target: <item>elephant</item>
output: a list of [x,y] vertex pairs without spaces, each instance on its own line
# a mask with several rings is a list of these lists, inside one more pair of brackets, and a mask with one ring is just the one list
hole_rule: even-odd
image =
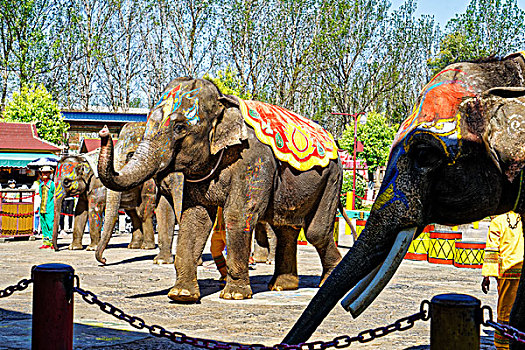
[[[156,186],[154,180],[150,179],[139,186],[123,192],[107,190],[104,223],[101,240],[98,243],[95,254],[97,260],[102,263],[107,262],[103,257],[103,253],[107,246],[112,235],[118,216],[119,209],[124,209],[131,219],[133,230],[132,239],[128,246],[131,249],[155,249],[155,241],[153,223],[153,217],[156,200]],[[129,122],[124,125],[119,134],[118,140],[115,146],[116,150],[116,159],[117,169],[119,169],[131,158],[138,145],[142,139],[145,127],[145,122]],[[154,263],[158,262],[155,257]]]
[[102,218],[106,202],[106,189],[96,176],[90,163],[90,156],[98,157],[98,153],[94,154],[65,156],[58,163],[54,181],[56,190],[54,200],[55,206],[53,230],[53,245],[56,251],[58,251],[57,239],[59,228],[60,215],[64,198],[74,196],[79,196],[74,211],[74,218],[73,239],[68,249],[74,250],[83,249],[82,240],[86,223],[89,219],[89,225],[91,242],[86,250],[95,250],[100,238],[100,234],[102,227]]
[[[412,113],[401,125],[391,147],[384,179],[363,231],[353,246],[318,291],[282,342],[288,344],[298,344],[306,341],[343,296],[351,291],[341,303],[355,318],[372,302],[395,272],[414,236],[418,236],[428,223],[460,225],[513,210],[521,215],[525,212],[523,177],[523,168],[525,164],[525,93],[524,84],[525,60],[521,52],[502,58],[492,58],[471,62],[460,62],[448,66],[436,75],[422,90],[417,99]],[[522,274],[518,295],[511,314],[510,325],[525,330],[525,274]],[[513,349],[523,349],[517,345]]]
[[[342,258],[334,242],[332,233],[337,209],[342,209],[339,198],[342,181],[342,168],[332,136],[324,139],[325,143],[308,141],[303,134],[303,125],[287,131],[306,155],[317,154],[320,163],[304,170],[292,166],[293,158],[277,159],[274,147],[284,148],[284,132],[275,134],[276,145],[270,146],[259,140],[253,125],[247,124],[246,117],[259,118],[258,112],[248,108],[248,102],[229,95],[223,95],[213,83],[207,80],[186,77],[175,79],[169,83],[158,102],[150,111],[143,140],[129,162],[117,172],[114,168],[113,144],[107,128],[100,130],[101,150],[98,168],[101,181],[112,190],[125,190],[136,186],[153,177],[170,202],[179,223],[179,231],[175,258],[176,282],[167,295],[170,299],[181,302],[197,302],[200,297],[197,275],[197,264],[214,222],[218,206],[223,207],[228,247],[226,284],[220,295],[221,298],[234,300],[251,298],[252,292],[249,282],[248,262],[253,229],[258,224],[271,224],[277,238],[275,269],[269,284],[269,290],[286,290],[298,288],[297,257],[297,238],[302,226],[308,241],[316,248],[322,263],[321,284]],[[326,133],[322,128],[312,123],[315,131],[319,135]],[[266,124],[257,130],[270,132],[270,127]]]
[[263,263],[272,264],[275,260],[275,254],[277,242],[277,238],[270,225],[268,223],[264,224],[257,224],[254,234],[255,235],[254,250],[254,259],[256,263]]

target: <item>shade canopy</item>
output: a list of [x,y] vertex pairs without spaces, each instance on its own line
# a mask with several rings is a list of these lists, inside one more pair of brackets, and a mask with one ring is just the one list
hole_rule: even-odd
[[27,167],[31,163],[39,160],[43,163],[46,161],[51,164],[47,164],[35,165],[31,167],[39,167],[45,165],[57,166],[56,165],[60,157],[47,153],[37,153],[15,152],[0,152],[0,167],[7,167],[22,168]]

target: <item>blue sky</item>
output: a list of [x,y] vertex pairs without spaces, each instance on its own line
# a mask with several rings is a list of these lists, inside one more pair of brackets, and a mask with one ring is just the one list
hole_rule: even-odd
[[[418,4],[418,9],[416,13],[417,15],[426,14],[434,15],[435,20],[439,23],[441,29],[443,29],[445,25],[450,18],[454,17],[456,13],[463,13],[470,2],[470,0],[416,0]],[[392,9],[396,9],[405,2],[402,0],[391,0],[392,4]],[[518,4],[521,9],[525,9],[525,0],[517,0]]]

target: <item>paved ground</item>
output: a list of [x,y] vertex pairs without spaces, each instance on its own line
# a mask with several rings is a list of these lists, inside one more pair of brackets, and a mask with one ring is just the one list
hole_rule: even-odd
[[[273,266],[258,264],[256,269],[250,272],[254,298],[246,301],[224,301],[218,297],[220,289],[219,275],[208,253],[204,257],[204,263],[198,272],[203,298],[199,304],[185,305],[173,303],[165,295],[174,282],[174,269],[172,265],[155,265],[150,263],[157,252],[125,249],[131,235],[115,236],[106,254],[108,265],[102,266],[96,262],[93,252],[64,250],[71,237],[59,239],[61,249],[58,253],[37,249],[41,241],[17,241],[0,244],[0,289],[30,276],[31,267],[42,263],[59,262],[72,265],[79,276],[81,287],[94,292],[101,300],[110,302],[129,313],[143,318],[147,323],[160,325],[171,331],[178,331],[192,337],[199,337],[229,342],[275,344],[280,342],[299,316],[315,292],[321,269],[317,255],[312,246],[299,246],[299,263],[300,287],[298,291],[268,292],[267,285],[273,271]],[[311,339],[328,341],[339,335],[356,335],[363,330],[387,325],[402,317],[416,313],[422,300],[429,300],[436,294],[457,292],[473,295],[495,310],[496,295],[495,287],[485,296],[480,289],[480,269],[461,269],[450,266],[405,260],[385,290],[366,312],[355,320],[338,305],[330,314]],[[78,295],[75,299],[75,349],[195,349],[190,346],[183,346],[154,338],[145,333],[137,332],[130,326],[101,312],[97,307],[87,304]],[[5,299],[0,299],[0,349],[26,349],[30,347],[32,287]],[[413,329],[400,333],[393,333],[370,343],[353,345],[351,349],[395,349],[416,350],[429,348],[429,322],[418,321]],[[479,230],[468,229],[464,237],[470,240],[484,240],[487,224],[482,223]],[[491,340],[492,330],[482,328],[482,349],[492,349]],[[341,236],[340,248],[343,255],[352,243],[350,236]],[[84,244],[88,243],[86,234]]]

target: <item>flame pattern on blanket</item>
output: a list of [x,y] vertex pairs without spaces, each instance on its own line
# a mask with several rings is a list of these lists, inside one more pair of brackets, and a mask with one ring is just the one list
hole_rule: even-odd
[[326,167],[330,160],[338,158],[337,147],[333,138],[330,133],[314,122],[284,108],[257,101],[240,100],[240,106],[241,112],[246,123],[254,128],[257,138],[265,144],[271,146],[276,158],[289,164],[298,170],[305,171],[317,166]]

